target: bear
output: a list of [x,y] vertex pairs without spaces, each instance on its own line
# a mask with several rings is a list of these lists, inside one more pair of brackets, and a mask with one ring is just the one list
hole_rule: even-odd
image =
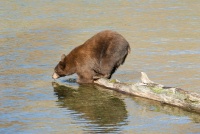
[[52,78],[55,79],[66,76],[71,75],[75,73],[78,75],[77,83],[93,83],[95,79],[96,80],[100,78],[106,78],[110,79],[118,67],[123,64],[127,56],[130,51],[130,46],[129,44],[123,36],[116,32],[111,30],[106,30],[100,32],[96,34],[81,45],[75,48],[67,55],[63,54],[61,57],[61,60],[56,66],[53,73]]

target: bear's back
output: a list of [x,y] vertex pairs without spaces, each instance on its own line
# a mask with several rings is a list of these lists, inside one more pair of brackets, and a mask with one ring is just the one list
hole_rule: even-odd
[[121,48],[128,47],[130,50],[129,44],[123,36],[114,31],[109,30],[105,30],[105,31],[100,32],[95,35],[86,41],[81,47],[81,49],[87,50],[87,52],[91,52],[96,54],[93,55],[96,55],[104,53],[111,53],[115,51],[117,51]]

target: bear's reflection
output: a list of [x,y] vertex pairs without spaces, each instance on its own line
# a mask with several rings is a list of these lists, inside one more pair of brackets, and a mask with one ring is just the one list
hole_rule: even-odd
[[66,86],[60,85],[54,82],[52,83],[53,85],[55,94],[58,98],[58,102],[57,102],[60,107],[65,107],[68,109],[73,110],[84,115],[80,117],[82,117],[86,119],[91,121],[93,123],[97,124],[101,126],[112,125],[116,126],[126,124],[127,113],[125,105],[123,101],[117,97],[112,95],[112,94],[104,89],[94,85],[81,85],[76,89]]

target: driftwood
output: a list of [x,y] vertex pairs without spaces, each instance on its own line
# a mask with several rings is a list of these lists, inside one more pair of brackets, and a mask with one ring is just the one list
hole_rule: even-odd
[[163,85],[155,83],[149,79],[145,73],[143,72],[141,72],[141,83],[131,84],[126,83],[122,83],[117,80],[110,80],[102,78],[95,81],[96,84],[112,89],[125,93],[146,98],[153,100],[155,100],[163,103],[168,104],[175,106],[180,107],[186,110],[194,112],[200,113],[200,95],[196,93],[183,90],[183,89],[172,87],[167,87]]

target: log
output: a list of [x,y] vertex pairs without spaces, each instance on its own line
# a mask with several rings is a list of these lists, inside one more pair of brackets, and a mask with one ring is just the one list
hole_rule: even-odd
[[140,82],[133,84],[123,83],[117,80],[110,80],[103,78],[99,79],[93,82],[101,86],[121,92],[141,97],[146,98],[157,101],[167,104],[179,107],[188,111],[199,113],[200,113],[200,95],[194,92],[185,91],[185,90],[179,88],[173,87],[167,87],[161,84],[156,83],[152,81],[148,78],[147,74],[143,72],[141,72],[141,82]]

